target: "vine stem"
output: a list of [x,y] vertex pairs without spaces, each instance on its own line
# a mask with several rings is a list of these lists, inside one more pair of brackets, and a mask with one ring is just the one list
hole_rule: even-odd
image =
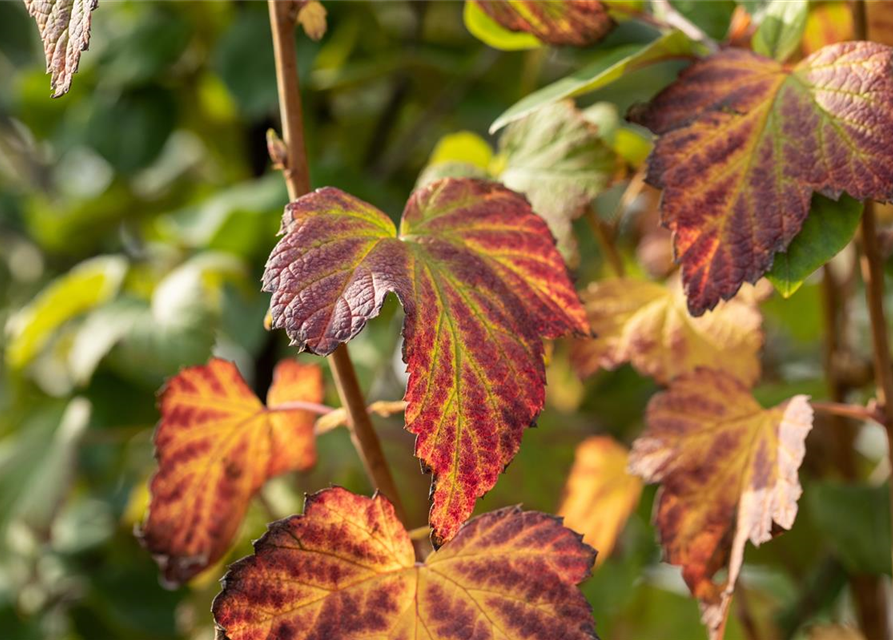
[[[310,191],[309,169],[304,138],[303,119],[295,42],[295,32],[297,3],[292,1],[267,0],[273,41],[283,141],[287,151],[287,159],[283,171],[291,202]],[[347,412],[347,421],[353,443],[373,484],[391,501],[400,520],[407,525],[406,512],[366,407],[366,401],[358,382],[355,370],[346,345],[342,343],[328,359],[341,401]]]

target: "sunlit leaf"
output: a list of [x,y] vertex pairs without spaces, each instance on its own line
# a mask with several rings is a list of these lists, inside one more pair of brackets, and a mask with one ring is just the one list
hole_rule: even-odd
[[600,138],[598,129],[568,100],[545,107],[510,125],[502,134],[499,141],[501,171],[497,178],[511,189],[525,194],[537,214],[544,218],[556,239],[559,250],[573,268],[578,263],[579,257],[572,227],[573,220],[581,215],[592,200],[609,186],[617,170],[617,159],[615,154]]
[[465,25],[470,33],[490,47],[506,51],[533,49],[543,46],[543,43],[532,34],[521,31],[511,31],[501,25],[487,14],[477,3],[465,1],[463,16]]
[[854,32],[853,13],[849,2],[842,0],[825,2],[810,3],[810,5],[801,45],[802,53],[808,56],[828,45],[853,39]]
[[313,428],[316,415],[306,410],[290,408],[287,403],[299,401],[318,403],[322,397],[322,376],[318,367],[286,360],[277,366],[265,407],[245,383],[234,364],[213,358],[208,365],[185,369],[166,384],[160,399],[161,420],[154,437],[159,468],[150,485],[151,497],[149,512],[140,535],[142,541],[159,563],[165,580],[173,585],[184,582],[221,558],[228,549],[241,524],[251,498],[269,478],[293,470],[307,469],[316,461]]
[[576,585],[588,576],[595,552],[552,516],[513,507],[485,514],[468,522],[453,540],[418,564],[410,538],[395,515],[392,505],[380,494],[370,500],[335,487],[307,497],[304,514],[275,522],[255,545],[255,555],[237,562],[226,576],[222,593],[215,600],[213,609],[220,640],[258,640],[265,637],[289,640],[371,638],[516,640],[595,639],[591,609]]
[[29,12],[35,19],[44,45],[47,67],[47,73],[51,74],[51,86],[54,97],[59,97],[69,90],[73,74],[77,71],[82,51],[87,49],[90,37],[91,13],[98,4],[98,0],[24,0]]
[[856,199],[893,199],[893,157],[888,153],[893,125],[893,49],[877,43],[847,43],[828,46],[791,68],[742,49],[728,49],[688,68],[639,115],[639,120],[660,135],[649,163],[648,182],[663,189],[662,218],[674,234],[676,254],[681,264],[690,309],[696,316],[733,296],[744,282],[754,282],[770,269],[775,253],[784,251],[803,226],[815,191],[834,198],[844,191]]
[[601,41],[613,28],[615,24],[601,0],[466,0],[472,2],[497,23],[509,31],[528,33],[547,44],[557,45],[586,46]]
[[19,368],[29,363],[47,343],[62,324],[88,310],[99,305],[113,297],[120,287],[128,268],[127,260],[120,256],[103,256],[84,261],[46,287],[34,300],[11,317],[7,325],[7,337],[6,358],[11,367]]
[[608,436],[593,436],[578,445],[575,461],[568,478],[563,501],[558,513],[563,517],[565,526],[583,534],[585,542],[599,551],[599,561],[605,560],[610,554],[628,519],[638,504],[642,489],[642,480],[627,473],[628,450]]
[[742,296],[724,303],[702,317],[692,317],[687,309],[685,297],[677,277],[666,285],[628,278],[593,282],[582,296],[596,338],[578,341],[572,355],[577,371],[584,376],[591,375],[601,368],[612,369],[628,361],[642,374],[652,376],[657,382],[665,384],[680,375],[693,372],[699,367],[706,366],[722,369],[751,386],[760,376],[759,352],[763,342],[762,318],[753,296]]
[[519,448],[522,431],[532,423],[544,404],[543,338],[589,332],[585,314],[549,231],[524,198],[498,184],[471,180],[446,179],[414,191],[404,211],[399,234],[390,218],[372,206],[338,190],[326,187],[289,204],[282,224],[285,235],[272,252],[264,277],[264,289],[273,293],[271,308],[274,328],[285,328],[294,345],[320,355],[329,354],[340,344],[353,338],[380,309],[388,292],[395,292],[406,309],[403,356],[408,368],[406,428],[417,436],[416,454],[434,475],[431,526],[436,544],[450,539],[471,513],[476,499],[488,491]]
[[764,11],[760,25],[753,37],[753,50],[758,54],[781,61],[785,60],[798,49],[806,24],[808,13],[809,4],[808,0],[772,0]]
[[638,44],[624,45],[600,53],[594,61],[569,75],[526,96],[507,110],[494,121],[490,128],[491,133],[549,104],[594,91],[615,82],[627,73],[664,60],[692,57],[694,44],[680,32],[673,31],[645,45]]
[[809,215],[799,233],[784,252],[776,255],[772,268],[765,276],[785,298],[790,297],[800,288],[806,278],[840,252],[852,239],[860,223],[863,207],[862,203],[843,194],[837,202],[815,194]]
[[[742,383],[725,373],[700,368],[697,372],[676,379],[666,391],[652,398],[647,411],[647,430],[634,444],[630,457],[630,471],[662,486],[656,499],[655,519],[667,562],[682,566],[683,577],[701,606],[702,618],[712,638],[717,639],[741,568],[747,540],[757,546],[773,537],[775,526],[790,530],[797,513],[797,501],[802,492],[797,474],[805,452],[805,439],[812,426],[813,412],[806,396],[796,396],[774,408],[762,409]],[[722,583],[715,583],[713,577],[724,568],[728,573]]]

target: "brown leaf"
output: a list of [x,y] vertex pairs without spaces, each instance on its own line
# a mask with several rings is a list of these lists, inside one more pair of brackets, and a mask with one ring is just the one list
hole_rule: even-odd
[[91,13],[98,5],[98,0],[24,0],[30,15],[35,18],[44,45],[47,67],[47,73],[51,73],[51,86],[54,97],[59,97],[69,90],[73,74],[77,71],[81,53],[88,48],[90,35]]
[[[655,506],[655,520],[667,562],[682,566],[684,579],[701,606],[702,618],[715,640],[728,613],[728,607],[742,564],[747,540],[758,546],[772,538],[775,525],[790,530],[797,513],[797,501],[802,492],[797,475],[805,453],[805,439],[812,426],[813,412],[806,396],[796,396],[772,409],[762,409],[742,383],[727,374],[705,369],[676,379],[667,391],[654,396],[647,409],[647,430],[634,444],[630,459],[630,472],[642,476],[648,483],[661,483]],[[729,572],[726,580],[719,585],[712,577],[724,567]]]

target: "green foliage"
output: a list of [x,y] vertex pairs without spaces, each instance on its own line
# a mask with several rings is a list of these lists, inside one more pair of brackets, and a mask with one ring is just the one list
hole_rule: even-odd
[[762,55],[784,61],[799,48],[801,39],[806,26],[809,4],[808,0],[775,0],[768,5],[763,13],[760,25],[753,37],[753,50]]

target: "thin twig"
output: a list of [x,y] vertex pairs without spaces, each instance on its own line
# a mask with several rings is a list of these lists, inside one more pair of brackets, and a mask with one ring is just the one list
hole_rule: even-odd
[[318,403],[303,401],[290,401],[268,407],[267,412],[275,412],[298,411],[298,410],[307,411],[319,415],[324,415],[332,413],[335,409],[332,407]]
[[[283,170],[291,200],[309,192],[310,184],[304,137],[300,91],[295,43],[295,13],[296,3],[267,0],[273,39],[283,138],[287,151],[287,165]],[[366,402],[358,382],[346,345],[341,344],[329,359],[339,396],[348,413],[352,440],[374,485],[391,501],[400,520],[406,525],[406,514],[381,446],[366,409]]]
[[814,410],[820,412],[830,415],[859,420],[865,422],[874,422],[882,426],[884,425],[884,417],[874,408],[835,402],[818,402],[814,401],[810,403]]

